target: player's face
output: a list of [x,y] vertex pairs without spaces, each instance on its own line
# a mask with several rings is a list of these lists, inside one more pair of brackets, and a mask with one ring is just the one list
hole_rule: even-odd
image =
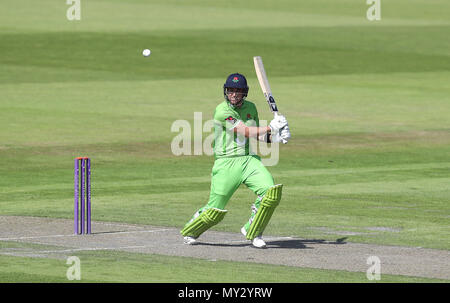
[[245,93],[245,90],[241,88],[227,88],[227,95],[228,99],[233,106],[235,106],[239,107],[242,105]]

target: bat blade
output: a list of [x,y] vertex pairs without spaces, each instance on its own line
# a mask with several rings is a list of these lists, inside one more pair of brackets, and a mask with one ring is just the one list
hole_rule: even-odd
[[[253,59],[256,73],[259,83],[267,102],[268,102],[270,109],[276,118],[278,114],[278,109],[275,100],[272,95],[272,93],[261,57],[259,56],[254,56]],[[281,141],[285,144],[288,142],[284,139]]]
[[272,95],[272,93],[261,57],[260,56],[256,56],[254,57],[253,57],[256,74],[261,88],[270,108],[273,113],[277,113],[278,109],[275,100]]

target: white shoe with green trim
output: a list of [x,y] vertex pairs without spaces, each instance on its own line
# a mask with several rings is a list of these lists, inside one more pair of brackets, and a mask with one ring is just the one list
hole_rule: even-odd
[[195,244],[196,242],[196,238],[190,237],[191,236],[187,236],[185,237],[184,238],[184,244],[191,245]]
[[257,248],[266,248],[266,246],[267,246],[265,242],[262,238],[263,237],[255,237],[252,242],[252,245]]

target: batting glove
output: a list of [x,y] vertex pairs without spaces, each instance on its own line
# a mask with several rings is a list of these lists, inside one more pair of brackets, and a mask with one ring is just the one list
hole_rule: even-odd
[[281,128],[280,135],[281,139],[287,142],[288,142],[291,137],[291,133],[290,132],[289,127],[287,124],[282,130]]
[[271,129],[271,132],[272,136],[276,133],[280,132],[278,131],[280,130],[287,125],[287,120],[284,116],[280,115],[276,115],[274,119],[271,121],[269,125]]

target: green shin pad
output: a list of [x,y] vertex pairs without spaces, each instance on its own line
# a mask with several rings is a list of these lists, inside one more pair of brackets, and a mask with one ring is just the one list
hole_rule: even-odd
[[246,235],[247,239],[252,240],[263,233],[267,225],[268,224],[275,209],[278,205],[281,199],[282,189],[282,184],[278,184],[273,186],[267,191],[262,200],[259,208],[248,230]]
[[192,237],[197,238],[208,229],[217,224],[223,219],[227,211],[215,208],[209,208],[200,214],[199,216],[188,223],[185,226],[181,231],[182,236],[188,236]]

